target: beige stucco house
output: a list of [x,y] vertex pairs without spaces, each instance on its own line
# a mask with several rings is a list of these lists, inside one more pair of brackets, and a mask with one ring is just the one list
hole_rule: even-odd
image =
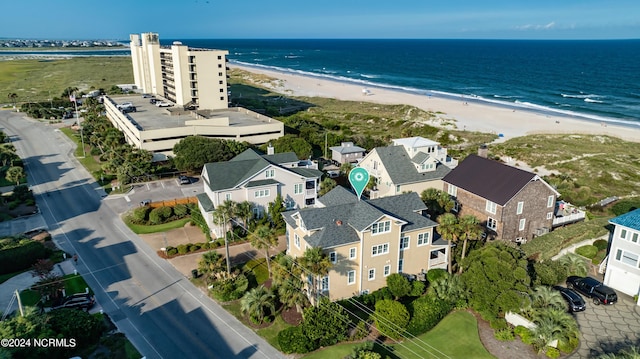
[[302,257],[305,250],[312,247],[321,247],[333,263],[329,274],[318,282],[318,291],[332,300],[336,300],[374,291],[386,286],[386,277],[393,273],[420,274],[434,268],[447,268],[447,243],[439,238],[434,230],[437,224],[422,214],[427,209],[418,195],[414,192],[372,200],[358,200],[354,194],[343,187],[339,186],[319,199],[319,208],[306,208],[283,213],[286,223],[287,253],[294,257]]

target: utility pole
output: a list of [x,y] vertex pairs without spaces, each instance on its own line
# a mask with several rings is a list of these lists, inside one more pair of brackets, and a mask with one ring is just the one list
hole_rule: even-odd
[[17,299],[19,310],[22,317],[24,317],[24,312],[21,301],[20,295],[17,289],[15,291],[15,295]]
[[327,154],[328,138],[328,132],[325,132],[325,139],[324,154],[324,158],[327,159]]
[[226,259],[227,271],[229,275],[230,273],[230,262],[229,245],[227,235],[227,226],[226,215],[224,214],[223,213],[224,231],[225,231],[224,236],[225,243]]

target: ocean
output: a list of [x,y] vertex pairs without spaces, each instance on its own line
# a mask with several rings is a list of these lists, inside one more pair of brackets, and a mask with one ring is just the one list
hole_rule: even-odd
[[[224,49],[229,51],[229,62],[355,83],[365,87],[382,87],[432,96],[449,97],[541,112],[561,114],[598,121],[640,126],[640,40],[549,41],[521,40],[403,40],[394,39],[374,40],[329,40],[271,39],[257,40],[179,39],[183,44],[193,47]],[[165,40],[162,45],[169,45],[175,40]]]

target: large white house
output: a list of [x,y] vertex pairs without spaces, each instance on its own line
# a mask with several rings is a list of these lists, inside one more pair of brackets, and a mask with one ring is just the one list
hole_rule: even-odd
[[[604,284],[628,295],[633,296],[640,294],[640,209],[635,210],[614,218],[608,222],[614,226],[604,280]],[[639,306],[640,304],[640,299],[637,299]]]
[[238,203],[248,201],[252,203],[254,215],[260,217],[267,213],[268,204],[275,201],[279,194],[287,209],[291,210],[315,205],[317,197],[318,187],[322,173],[310,161],[300,161],[293,152],[263,155],[252,149],[249,149],[226,162],[207,163],[203,168],[201,177],[204,185],[204,193],[197,195],[200,210],[208,225],[216,236],[222,235],[223,229],[213,222],[213,211],[220,205],[228,200]]

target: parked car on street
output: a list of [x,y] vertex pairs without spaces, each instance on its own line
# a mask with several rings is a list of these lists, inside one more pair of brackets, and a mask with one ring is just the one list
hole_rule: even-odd
[[121,111],[124,113],[136,112],[137,110],[135,106],[131,106],[127,107],[121,108]]
[[94,306],[95,302],[95,298],[92,294],[87,294],[81,293],[83,294],[78,294],[67,297],[63,299],[62,303],[56,306],[52,307],[52,309],[71,308],[82,309],[87,310]]
[[132,102],[123,102],[125,103],[118,104],[117,107],[118,109],[122,110],[123,108],[132,107],[134,106]]
[[180,185],[189,184],[191,183],[190,178],[184,175],[180,175],[179,177],[178,175],[178,182]]
[[174,106],[170,103],[165,101],[158,101],[154,104],[159,107],[169,107]]
[[611,288],[606,286],[595,278],[588,277],[569,276],[566,281],[567,288],[574,289],[587,297],[592,299],[595,305],[603,304],[610,305],[616,303],[618,298],[616,292]]
[[553,289],[559,291],[563,298],[567,303],[569,312],[575,312],[584,311],[586,308],[586,304],[583,298],[577,293],[571,289],[559,286],[554,286]]

